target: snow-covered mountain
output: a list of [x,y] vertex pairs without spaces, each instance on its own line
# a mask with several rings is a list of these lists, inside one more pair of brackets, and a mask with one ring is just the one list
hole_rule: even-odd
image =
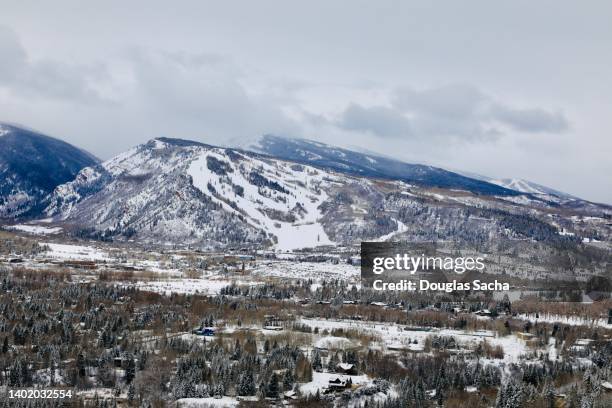
[[204,248],[274,248],[281,251],[325,245],[351,245],[363,240],[395,239],[452,241],[484,245],[506,238],[519,242],[529,239],[552,244],[579,243],[581,239],[598,240],[608,239],[611,233],[607,221],[612,213],[610,207],[593,205],[559,209],[559,205],[516,193],[497,196],[473,192],[468,189],[446,189],[385,178],[366,177],[247,151],[213,146],[177,139],[159,138],[138,146],[103,163],[82,169],[73,181],[58,186],[47,200],[48,204],[43,215],[74,235],[117,240],[136,240],[140,243],[182,245]]
[[322,143],[304,139],[293,139],[270,135],[266,135],[253,142],[248,147],[256,151],[276,157],[301,163],[314,165],[342,173],[358,176],[363,176],[394,180],[399,180],[422,186],[465,190],[482,195],[514,196],[518,194],[513,189],[483,180],[473,178],[454,172],[431,166],[416,164],[411,164],[374,154],[368,154],[340,148]]
[[45,197],[57,186],[73,179],[82,168],[96,164],[98,160],[90,154],[62,141],[36,132],[12,125],[0,123],[0,218],[13,218],[37,214]]
[[310,167],[260,157],[255,154],[220,148],[183,140],[162,138],[150,141],[97,166],[82,170],[74,181],[58,187],[54,192],[45,213],[75,225],[90,227],[107,236],[128,236],[137,235],[142,239],[155,241],[161,237],[170,242],[196,242],[203,246],[269,244],[281,250],[332,243],[319,221],[322,216],[319,207],[327,198],[324,187],[334,183],[334,176]]

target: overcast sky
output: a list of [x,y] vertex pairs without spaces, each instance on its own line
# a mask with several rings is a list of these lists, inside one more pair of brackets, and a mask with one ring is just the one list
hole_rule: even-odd
[[65,140],[106,159],[134,145],[161,136],[185,138],[223,145],[244,143],[266,133],[312,139],[347,147],[357,147],[411,161],[498,177],[524,178],[592,200],[612,203],[612,3],[608,1],[571,2],[547,1],[329,1],[110,1],[99,2],[67,1],[40,2],[0,0],[0,121],[20,123]]

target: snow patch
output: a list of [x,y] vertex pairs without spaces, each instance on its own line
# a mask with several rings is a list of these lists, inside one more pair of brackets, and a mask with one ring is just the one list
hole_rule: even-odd
[[18,225],[6,226],[5,229],[9,230],[13,230],[20,231],[32,234],[41,235],[45,235],[56,234],[62,231],[62,227],[47,227],[36,225],[16,224]]

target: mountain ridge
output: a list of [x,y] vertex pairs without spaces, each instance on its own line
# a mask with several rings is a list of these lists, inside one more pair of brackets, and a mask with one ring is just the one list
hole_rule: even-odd
[[276,157],[301,163],[324,167],[348,174],[404,181],[409,183],[444,188],[454,188],[467,190],[478,194],[511,196],[519,194],[515,191],[498,185],[464,176],[459,173],[428,165],[420,164],[412,164],[379,155],[362,153],[332,146],[319,142],[303,139],[292,139],[268,134],[260,138],[256,143],[251,146],[255,151],[268,154]]
[[42,205],[42,201],[57,186],[73,179],[82,168],[95,164],[100,161],[92,154],[59,139],[28,129],[5,123],[0,123],[0,218],[12,218],[32,216],[36,216]]

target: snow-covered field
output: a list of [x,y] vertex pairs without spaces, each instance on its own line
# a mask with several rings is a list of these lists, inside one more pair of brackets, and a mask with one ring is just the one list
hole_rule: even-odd
[[102,261],[110,261],[111,259],[107,252],[89,246],[75,245],[51,243],[41,243],[41,245],[48,246],[49,250],[45,252],[45,256],[63,260],[79,260]]
[[60,233],[63,229],[60,227],[47,227],[38,225],[20,224],[15,224],[17,225],[6,226],[5,229],[10,230],[14,230],[24,232],[31,234],[40,235],[48,235]]
[[420,350],[428,337],[433,335],[444,336],[453,336],[463,347],[474,348],[484,340],[493,346],[501,346],[504,351],[504,363],[519,362],[520,357],[528,352],[527,345],[524,341],[513,335],[497,337],[492,332],[484,331],[474,332],[449,329],[433,329],[429,331],[415,330],[402,326],[389,323],[382,323],[346,320],[311,319],[302,318],[300,322],[313,328],[318,326],[320,330],[326,329],[330,331],[338,328],[351,329],[374,335],[381,338],[383,347],[396,347],[400,345],[407,346],[417,340],[417,346],[410,345],[411,350]]
[[550,323],[560,323],[573,326],[601,327],[603,328],[612,329],[612,324],[608,324],[606,319],[602,318],[598,319],[589,319],[584,317],[574,316],[565,316],[553,314],[544,314],[540,313],[537,318],[535,314],[521,314],[516,316],[517,319],[528,320],[533,323],[537,322]]
[[353,348],[359,344],[349,339],[343,337],[329,336],[325,336],[316,341],[315,347],[321,349],[338,349],[340,350]]
[[153,281],[140,281],[135,284],[140,290],[150,291],[167,295],[172,293],[183,294],[195,294],[195,293],[211,295],[218,294],[222,288],[230,285],[234,283],[241,285],[247,284],[244,282],[234,281],[223,279],[184,279],[177,279]]
[[360,267],[341,262],[335,265],[330,262],[301,262],[281,260],[263,260],[257,262],[256,266],[251,270],[252,274],[258,276],[270,276],[283,278],[300,279],[320,279],[339,278],[348,280],[360,277]]
[[209,397],[205,398],[186,398],[180,399],[176,401],[176,406],[181,408],[212,407],[218,408],[233,407],[237,406],[240,403],[235,398],[224,396],[220,398]]

